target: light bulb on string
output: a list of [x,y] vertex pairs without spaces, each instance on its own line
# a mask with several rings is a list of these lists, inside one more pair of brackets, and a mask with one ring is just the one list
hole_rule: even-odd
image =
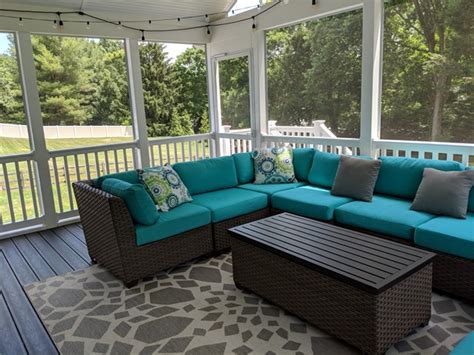
[[53,26],[51,26],[55,29],[57,29],[57,20],[53,20]]
[[145,34],[144,30],[141,30],[141,35],[142,33],[141,38],[142,39],[140,40],[145,41]]
[[24,18],[20,17],[18,23],[18,24],[20,27],[23,26],[23,19]]
[[205,20],[208,24],[210,22],[210,18],[209,18],[208,14],[205,14]]
[[252,25],[252,29],[256,29],[255,16],[252,16],[252,23],[253,21]]
[[118,21],[117,25],[117,29],[122,30],[123,29],[122,22],[120,21]]
[[210,35],[211,34],[209,26],[207,26],[207,34]]
[[90,21],[87,21],[86,24],[86,29],[89,30],[90,30],[91,26],[90,25]]

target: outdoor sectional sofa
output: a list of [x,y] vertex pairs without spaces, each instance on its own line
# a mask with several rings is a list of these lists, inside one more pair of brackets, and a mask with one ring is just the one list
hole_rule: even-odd
[[154,225],[144,226],[133,223],[124,201],[101,190],[101,182],[110,176],[132,183],[138,183],[138,175],[135,171],[113,174],[91,181],[74,183],[74,188],[91,258],[100,263],[129,285],[144,277],[198,256],[222,252],[230,248],[230,237],[226,229],[284,211],[364,231],[368,233],[433,251],[438,254],[433,263],[433,288],[474,302],[474,189],[471,190],[467,219],[459,219],[435,215],[411,210],[410,206],[421,181],[424,167],[429,167],[446,171],[460,171],[466,169],[462,164],[455,162],[405,158],[381,157],[382,163],[372,202],[355,201],[349,198],[331,195],[330,190],[333,184],[339,162],[339,156],[309,148],[293,149],[293,161],[297,183],[254,185],[254,168],[251,153],[239,153],[232,156],[173,164],[174,168],[191,194],[193,201],[179,206],[169,212],[160,212],[160,218]]

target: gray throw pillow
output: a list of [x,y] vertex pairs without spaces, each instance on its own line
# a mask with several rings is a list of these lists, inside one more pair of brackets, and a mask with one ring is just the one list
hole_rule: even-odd
[[466,218],[470,189],[472,188],[474,180],[474,170],[458,171],[442,171],[430,168],[425,168],[423,172],[423,178],[419,186],[414,200],[411,206],[412,210],[426,212],[438,215],[444,215],[459,218]]
[[349,197],[359,200],[370,202],[372,200],[374,189],[380,169],[381,161],[377,160],[373,160],[363,159],[345,156],[341,156],[333,186],[331,192],[334,195]]

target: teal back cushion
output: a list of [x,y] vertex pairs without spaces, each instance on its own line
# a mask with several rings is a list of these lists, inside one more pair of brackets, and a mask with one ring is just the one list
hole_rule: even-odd
[[[474,185],[471,189],[469,197],[468,206],[468,211],[474,212]],[[474,170],[474,167],[467,167],[466,170]]]
[[127,182],[131,184],[137,184],[139,183],[139,179],[138,174],[136,170],[131,170],[129,171],[123,172],[105,175],[100,177],[95,181],[95,185],[97,188],[101,188],[104,181],[109,178],[112,178],[120,180]]
[[464,170],[463,164],[457,162],[409,158],[397,157],[381,157],[380,159],[382,162],[377,182],[375,188],[375,193],[390,195],[410,199],[414,198],[422,179],[424,168],[431,168],[446,171],[460,171]]
[[145,189],[145,187],[141,184],[132,184],[125,181],[113,178],[106,178],[102,184],[102,190],[120,198],[123,199],[127,207],[132,218],[136,223],[144,225],[152,225],[158,220],[159,216],[157,209],[152,199]]
[[235,164],[232,156],[226,156],[228,157],[213,158],[189,162],[177,163],[172,166],[181,178],[184,184],[188,189],[190,194],[193,195],[237,186],[238,182]]
[[232,155],[235,164],[238,181],[239,184],[243,184],[250,183],[254,181],[254,164],[251,151],[247,153],[237,153]]
[[308,176],[308,180],[311,184],[328,188],[331,188],[333,184],[335,178],[339,163],[339,155],[331,153],[322,152],[318,150],[315,150],[311,167]]
[[298,181],[308,181],[308,177],[310,169],[312,164],[315,151],[313,148],[297,148],[293,150],[293,163],[295,175]]

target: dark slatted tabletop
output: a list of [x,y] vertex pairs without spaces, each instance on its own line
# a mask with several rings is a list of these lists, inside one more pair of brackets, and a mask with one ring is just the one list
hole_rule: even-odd
[[385,290],[431,262],[435,254],[430,252],[351,230],[288,213],[284,213],[236,227],[229,230],[232,236],[270,251],[303,265],[333,277],[369,292],[377,294]]

